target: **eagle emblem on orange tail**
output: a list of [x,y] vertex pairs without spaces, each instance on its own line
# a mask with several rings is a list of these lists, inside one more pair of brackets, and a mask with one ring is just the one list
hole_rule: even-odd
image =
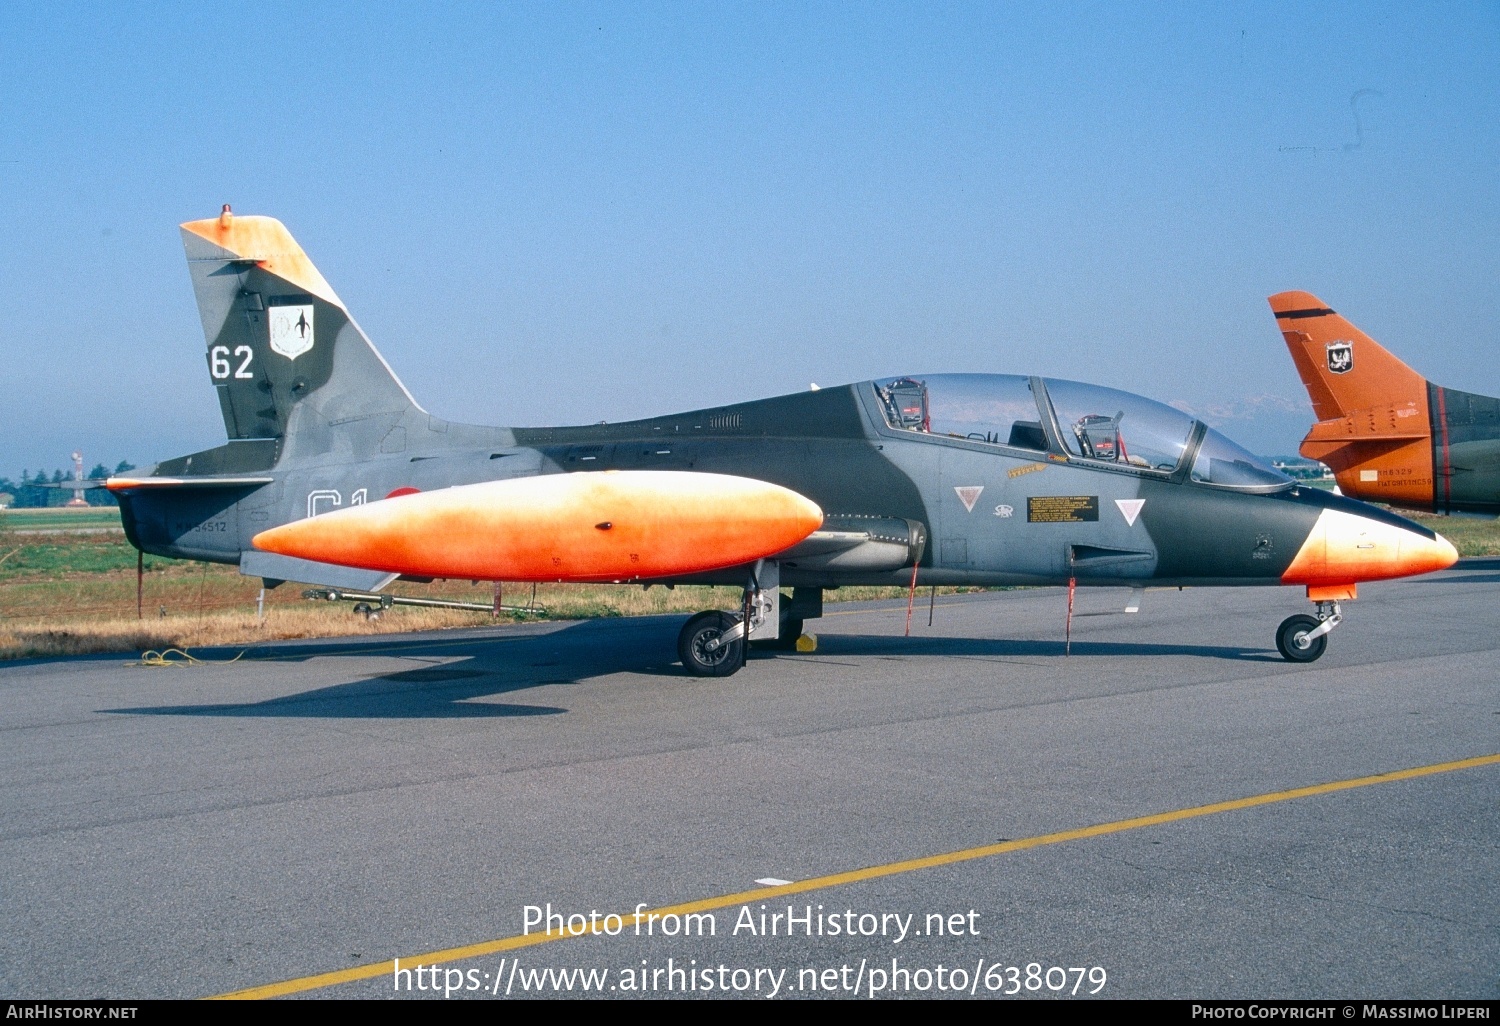
[[1352,343],[1347,341],[1335,341],[1326,345],[1328,370],[1333,374],[1342,374],[1351,371],[1353,362]]

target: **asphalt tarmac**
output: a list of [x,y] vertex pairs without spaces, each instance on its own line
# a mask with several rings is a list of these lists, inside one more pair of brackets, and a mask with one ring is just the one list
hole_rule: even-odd
[[[1138,614],[1123,614],[1125,590],[1080,590],[1071,656],[1063,655],[1065,593],[1050,588],[938,599],[931,628],[923,595],[904,638],[905,605],[828,605],[817,653],[757,657],[730,679],[690,679],[673,660],[679,617],[555,624],[275,645],[229,663],[147,669],[114,657],[3,665],[0,677],[0,995],[19,998],[198,997],[251,988],[311,997],[505,998],[599,991],[606,996],[982,996],[1160,998],[1494,998],[1500,995],[1500,760],[1500,693],[1500,560],[1470,560],[1431,578],[1363,586],[1319,663],[1293,666],[1274,652],[1276,624],[1308,605],[1294,589],[1149,590]],[[525,909],[548,906],[619,933],[538,943]]]

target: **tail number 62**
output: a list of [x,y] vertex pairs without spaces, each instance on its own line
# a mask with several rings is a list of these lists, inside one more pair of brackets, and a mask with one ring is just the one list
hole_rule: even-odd
[[[211,375],[215,380],[223,380],[231,377],[231,350],[225,346],[214,346],[209,351]],[[234,348],[232,356],[240,362],[233,370],[232,376],[237,379],[253,379],[253,374],[248,370],[253,358],[253,352],[250,346],[242,345]]]

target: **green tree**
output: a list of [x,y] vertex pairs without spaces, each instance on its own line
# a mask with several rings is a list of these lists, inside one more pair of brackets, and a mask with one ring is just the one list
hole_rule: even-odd
[[[89,505],[99,507],[117,506],[118,502],[115,496],[105,488],[94,488],[84,493],[84,497]],[[105,464],[99,463],[90,471],[88,476],[90,480],[105,480],[111,475]]]
[[45,506],[48,500],[48,489],[37,487],[39,483],[45,482],[45,472],[40,471],[34,479],[28,472],[23,470],[21,485],[17,492],[16,508],[33,508]]

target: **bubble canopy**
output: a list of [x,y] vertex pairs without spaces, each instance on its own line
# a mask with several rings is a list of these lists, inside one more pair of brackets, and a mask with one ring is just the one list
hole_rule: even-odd
[[1049,451],[1047,423],[1053,425],[1069,458],[1166,475],[1174,473],[1192,447],[1191,480],[1200,484],[1244,490],[1273,491],[1293,486],[1290,477],[1204,424],[1201,441],[1193,445],[1198,421],[1180,410],[1125,391],[1059,379],[1043,379],[1043,390],[1033,389],[1031,378],[1017,375],[945,374],[879,380],[873,384],[888,426],[896,429],[1033,452]]

